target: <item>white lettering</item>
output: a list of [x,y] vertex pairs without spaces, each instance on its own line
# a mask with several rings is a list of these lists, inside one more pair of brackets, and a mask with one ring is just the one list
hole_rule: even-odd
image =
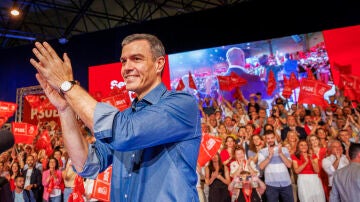
[[40,112],[39,113],[37,109],[32,108],[31,111],[31,115],[30,117],[32,121],[36,115],[38,119],[47,118],[54,118],[59,116],[58,111],[56,109],[52,110],[45,110]]
[[25,133],[25,129],[23,128],[14,128],[14,131],[17,132],[21,133]]
[[114,89],[114,87],[116,87],[120,88],[126,85],[125,82],[120,82],[116,80],[112,80],[110,83],[110,89]]
[[105,195],[107,194],[107,188],[105,187],[99,187],[97,191],[98,191],[98,193]]
[[209,150],[211,150],[214,145],[215,145],[216,141],[212,139],[209,139],[206,143],[206,148]]
[[117,100],[115,104],[116,105],[122,105],[126,103],[124,99],[120,100]]
[[302,89],[309,92],[314,92],[314,87],[307,86],[303,86]]
[[109,172],[107,169],[104,174],[104,181],[109,182]]

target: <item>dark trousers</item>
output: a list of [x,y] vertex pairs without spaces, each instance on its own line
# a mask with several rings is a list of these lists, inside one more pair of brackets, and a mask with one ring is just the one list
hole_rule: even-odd
[[275,187],[267,185],[266,186],[266,193],[265,191],[267,202],[278,202],[279,200],[279,199],[284,202],[294,202],[292,187],[291,185],[284,187]]

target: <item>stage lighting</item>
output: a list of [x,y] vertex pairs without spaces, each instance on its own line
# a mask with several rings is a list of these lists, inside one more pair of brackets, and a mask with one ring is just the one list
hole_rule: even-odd
[[16,16],[20,15],[20,11],[18,9],[14,8],[12,9],[11,9],[10,13],[12,16]]

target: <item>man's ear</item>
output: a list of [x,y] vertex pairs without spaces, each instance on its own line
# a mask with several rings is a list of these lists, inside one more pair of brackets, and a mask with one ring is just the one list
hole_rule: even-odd
[[160,57],[159,56],[156,60],[156,67],[155,69],[156,73],[160,73],[160,75],[163,70],[165,65],[165,57],[163,56]]

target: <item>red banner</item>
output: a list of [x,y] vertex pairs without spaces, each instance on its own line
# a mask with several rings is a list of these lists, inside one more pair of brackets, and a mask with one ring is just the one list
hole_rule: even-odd
[[326,107],[328,105],[327,101],[324,100],[324,93],[331,89],[331,86],[327,85],[320,81],[315,80],[303,79],[301,83],[300,88],[298,103],[314,104],[320,106]]
[[25,100],[29,103],[31,107],[36,108],[40,105],[41,101],[40,95],[36,94],[29,94],[31,95],[26,95],[25,98]]
[[27,95],[24,100],[23,107],[23,111],[22,120],[20,121],[36,125],[40,122],[49,122],[53,121],[58,124],[57,125],[61,126],[60,125],[59,115],[57,110],[49,101],[45,94],[32,94],[31,96]]
[[16,103],[6,102],[0,101],[0,117],[4,117],[8,118],[12,116],[15,112],[17,108],[17,104]]
[[37,135],[38,131],[38,129],[36,125],[20,122],[12,122],[12,131],[14,135],[15,141],[15,143],[21,143],[32,144],[33,142],[34,137]]
[[217,137],[212,136],[208,134],[203,134],[200,148],[198,158],[198,165],[202,167],[203,166],[214,156],[219,149],[222,143],[222,139]]
[[92,194],[92,198],[95,198],[102,201],[110,201],[110,188],[112,172],[112,166],[109,166],[107,169],[98,175],[94,183]]

